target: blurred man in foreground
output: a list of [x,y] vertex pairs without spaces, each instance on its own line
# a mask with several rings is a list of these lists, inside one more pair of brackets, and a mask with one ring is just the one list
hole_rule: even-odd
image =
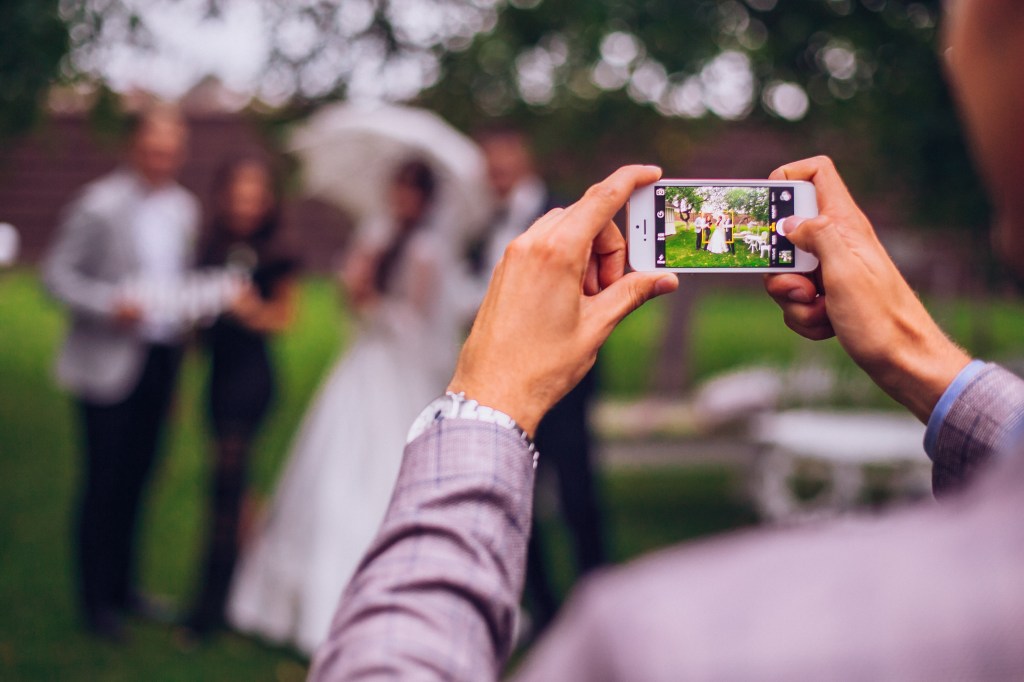
[[184,159],[187,129],[177,110],[156,106],[139,115],[133,126],[128,164],[86,186],[68,210],[43,268],[47,287],[71,312],[71,326],[57,365],[58,382],[75,396],[84,426],[85,459],[78,520],[79,591],[84,617],[91,632],[114,640],[122,638],[121,614],[149,607],[134,589],[137,522],[143,490],[148,482],[179,367],[183,329],[178,324],[152,319],[142,307],[125,296],[124,284],[131,279],[159,282],[170,290],[191,265],[199,215],[197,199],[174,181]]
[[[521,680],[912,680],[1024,678],[1024,588],[1024,458],[1012,435],[1024,416],[1024,382],[993,365],[976,365],[943,335],[902,280],[828,160],[814,159],[787,165],[772,176],[814,181],[822,216],[785,224],[786,233],[821,259],[820,290],[804,277],[773,277],[768,285],[793,327],[816,339],[834,333],[871,376],[924,420],[940,422],[929,434],[938,490],[955,487],[995,453],[1003,454],[978,483],[939,507],[930,505],[871,520],[741,535],[664,552],[588,581],[518,673]],[[509,247],[464,349],[450,388],[475,400],[467,403],[456,395],[434,407],[413,427],[394,499],[381,531],[339,606],[330,640],[317,653],[312,679],[364,679],[388,674],[405,679],[495,679],[509,652],[530,513],[532,472],[529,436],[544,413],[590,367],[598,347],[621,317],[652,295],[673,290],[674,277],[654,274],[624,274],[624,245],[610,220],[634,187],[655,181],[657,168],[622,168],[566,211],[549,213]],[[1024,120],[1024,16],[1014,0],[954,3],[950,22],[951,68],[963,99],[970,132],[997,209],[1002,250],[1024,276],[1024,223],[1009,222],[1023,213]]]

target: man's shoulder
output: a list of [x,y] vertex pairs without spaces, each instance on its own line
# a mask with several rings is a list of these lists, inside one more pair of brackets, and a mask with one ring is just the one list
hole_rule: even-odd
[[133,180],[130,174],[121,169],[117,169],[88,183],[81,188],[70,206],[71,210],[103,215],[115,213],[120,210],[126,198],[136,191]]
[[198,221],[201,214],[201,205],[199,200],[195,194],[181,184],[174,183],[171,188],[172,194],[188,214],[188,221],[194,227]]
[[182,201],[187,203],[191,206],[197,208],[199,207],[199,201],[196,195],[190,190],[178,182],[174,182],[170,187],[170,191],[178,198]]

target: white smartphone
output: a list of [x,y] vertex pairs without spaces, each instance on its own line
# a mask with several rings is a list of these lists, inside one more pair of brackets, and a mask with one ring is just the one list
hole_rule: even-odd
[[629,261],[633,269],[638,271],[709,272],[807,272],[815,269],[819,263],[814,256],[798,249],[775,229],[779,220],[792,215],[812,218],[819,213],[813,184],[804,181],[663,179],[655,183],[636,190],[628,202]]

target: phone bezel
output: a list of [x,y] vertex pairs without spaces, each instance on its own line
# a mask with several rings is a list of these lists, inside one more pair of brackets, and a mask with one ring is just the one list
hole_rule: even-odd
[[818,265],[818,258],[797,248],[793,267],[772,267],[764,268],[742,267],[705,268],[655,268],[655,242],[654,191],[658,186],[692,186],[763,187],[781,186],[794,188],[794,214],[804,217],[813,217],[818,215],[816,192],[812,183],[805,181],[782,181],[747,179],[683,179],[663,178],[653,184],[637,189],[630,198],[627,207],[628,251],[630,267],[638,271],[650,271],[687,273],[797,273],[813,271]]

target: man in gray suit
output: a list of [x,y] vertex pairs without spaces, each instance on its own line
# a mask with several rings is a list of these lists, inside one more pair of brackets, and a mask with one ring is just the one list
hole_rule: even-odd
[[[818,190],[820,217],[785,221],[785,234],[821,259],[820,277],[778,276],[766,284],[791,326],[812,339],[833,335],[874,380],[928,424],[925,448],[934,462],[936,491],[963,489],[940,505],[922,505],[883,517],[786,530],[747,533],[664,552],[589,579],[517,673],[519,680],[867,680],[1024,679],[1024,455],[1017,433],[1024,422],[1024,381],[995,365],[973,362],[940,331],[899,274],[827,158],[784,165],[772,177],[813,180]],[[673,276],[624,272],[625,244],[610,221],[633,189],[657,180],[659,169],[629,167],[619,170],[567,210],[546,215],[508,248],[462,353],[448,396],[430,407],[413,426],[392,504],[375,541],[342,599],[328,640],[316,655],[311,679],[496,679],[510,651],[529,526],[534,454],[529,438],[547,409],[583,375],[616,322],[646,299],[676,288]],[[964,105],[968,127],[999,218],[997,242],[1024,276],[1024,198],[1018,187],[1024,179],[1024,102],[1019,85],[1024,68],[1024,16],[1015,0],[949,3],[950,68]]]
[[187,133],[183,119],[173,108],[155,107],[140,114],[133,125],[128,163],[85,187],[69,208],[44,264],[44,277],[50,292],[70,309],[70,329],[57,363],[58,382],[75,396],[82,418],[85,443],[85,462],[78,519],[79,593],[86,625],[96,634],[118,640],[121,636],[120,614],[143,606],[141,598],[133,589],[136,525],[142,492],[149,477],[179,366],[183,329],[172,320],[161,319],[125,294],[131,280],[171,289],[191,265],[200,210],[194,196],[174,181],[184,158]]

